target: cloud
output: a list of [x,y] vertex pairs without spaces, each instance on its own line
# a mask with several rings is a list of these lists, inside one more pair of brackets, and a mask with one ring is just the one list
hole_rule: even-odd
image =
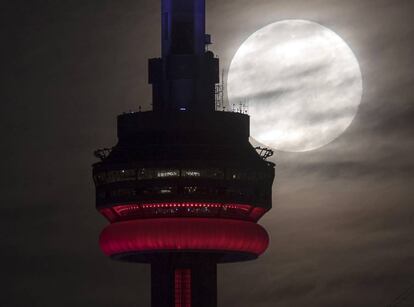
[[[150,306],[150,275],[148,266],[119,263],[102,256],[97,243],[99,232],[106,223],[94,208],[94,192],[90,169],[93,149],[116,143],[116,115],[150,101],[150,89],[147,83],[146,61],[149,56],[159,56],[159,1],[86,1],[54,2],[12,1],[14,7],[4,10],[8,34],[4,48],[6,63],[3,69],[2,140],[2,201],[0,211],[2,276],[5,281],[0,302],[2,306],[79,306]],[[257,307],[353,307],[384,306],[400,294],[411,284],[414,267],[412,236],[414,230],[413,159],[413,73],[412,69],[414,1],[306,0],[291,1],[249,0],[226,1],[210,0],[208,4],[208,28],[215,43],[212,47],[221,57],[222,68],[227,67],[238,46],[249,34],[271,22],[292,17],[315,20],[335,30],[350,44],[361,64],[365,88],[363,100],[357,115],[349,128],[339,139],[316,151],[305,153],[277,152],[273,160],[277,163],[273,208],[260,222],[268,229],[272,239],[269,250],[254,262],[219,265],[219,300],[222,306]],[[306,67],[294,72],[288,78],[307,77],[323,66]],[[289,95],[291,87],[279,87],[276,91],[257,93],[265,97]],[[414,306],[414,294],[402,306]],[[330,112],[335,119],[345,108],[338,113]]]

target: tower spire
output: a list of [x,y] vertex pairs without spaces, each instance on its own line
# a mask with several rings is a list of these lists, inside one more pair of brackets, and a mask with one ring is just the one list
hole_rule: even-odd
[[153,88],[153,110],[157,112],[186,111],[197,111],[202,112],[215,110],[215,84],[219,83],[219,61],[212,52],[206,50],[205,45],[211,42],[205,31],[205,0],[162,0],[161,11],[162,28],[161,35],[162,57],[149,59],[149,82]]

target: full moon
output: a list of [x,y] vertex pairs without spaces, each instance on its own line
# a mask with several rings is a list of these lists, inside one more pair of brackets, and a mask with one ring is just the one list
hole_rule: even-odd
[[328,144],[339,136],[349,127],[357,112],[362,97],[362,79],[359,64],[353,52],[344,40],[331,30],[317,23],[304,20],[286,20],[270,24],[260,29],[247,38],[237,51],[231,62],[227,82],[227,92],[230,105],[248,104],[248,112],[251,117],[251,135],[253,139],[276,150],[298,152],[313,150]]

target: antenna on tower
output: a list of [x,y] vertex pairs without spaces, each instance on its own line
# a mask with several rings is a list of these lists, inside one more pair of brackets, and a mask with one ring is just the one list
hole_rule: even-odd
[[221,76],[220,83],[216,84],[215,87],[215,97],[216,111],[225,111],[224,100],[224,91],[225,87],[224,74],[224,70],[222,70]]
[[247,99],[244,103],[244,114],[248,114],[249,110],[249,102]]

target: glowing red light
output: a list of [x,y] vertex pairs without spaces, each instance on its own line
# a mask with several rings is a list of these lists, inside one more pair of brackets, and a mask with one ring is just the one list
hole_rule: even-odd
[[175,272],[175,278],[174,282],[175,288],[175,307],[191,307],[191,270],[189,269],[176,269]]
[[107,256],[130,252],[141,252],[171,250],[189,250],[194,251],[199,250],[230,251],[247,253],[259,255],[265,251],[268,245],[269,240],[268,235],[265,229],[259,225],[253,222],[227,219],[187,218],[162,218],[158,219],[143,219],[119,222],[108,225],[102,232],[100,238],[100,247]]
[[266,212],[267,211],[263,208],[258,207],[253,207],[250,213],[250,217],[253,218],[251,219],[256,221],[259,220]]
[[[116,222],[126,220],[141,218],[176,217],[198,216],[241,219],[245,220],[256,221],[260,219],[266,211],[264,208],[243,204],[197,203],[154,203],[152,204],[134,204],[116,205],[112,207],[100,209],[101,214],[105,216],[110,222]],[[162,211],[165,208],[178,209],[174,211]],[[203,208],[206,210],[193,210],[193,208]],[[161,212],[156,210],[161,208]]]
[[118,217],[117,213],[111,208],[102,208],[104,209],[100,209],[100,213],[106,217],[109,221],[113,221],[117,219]]

